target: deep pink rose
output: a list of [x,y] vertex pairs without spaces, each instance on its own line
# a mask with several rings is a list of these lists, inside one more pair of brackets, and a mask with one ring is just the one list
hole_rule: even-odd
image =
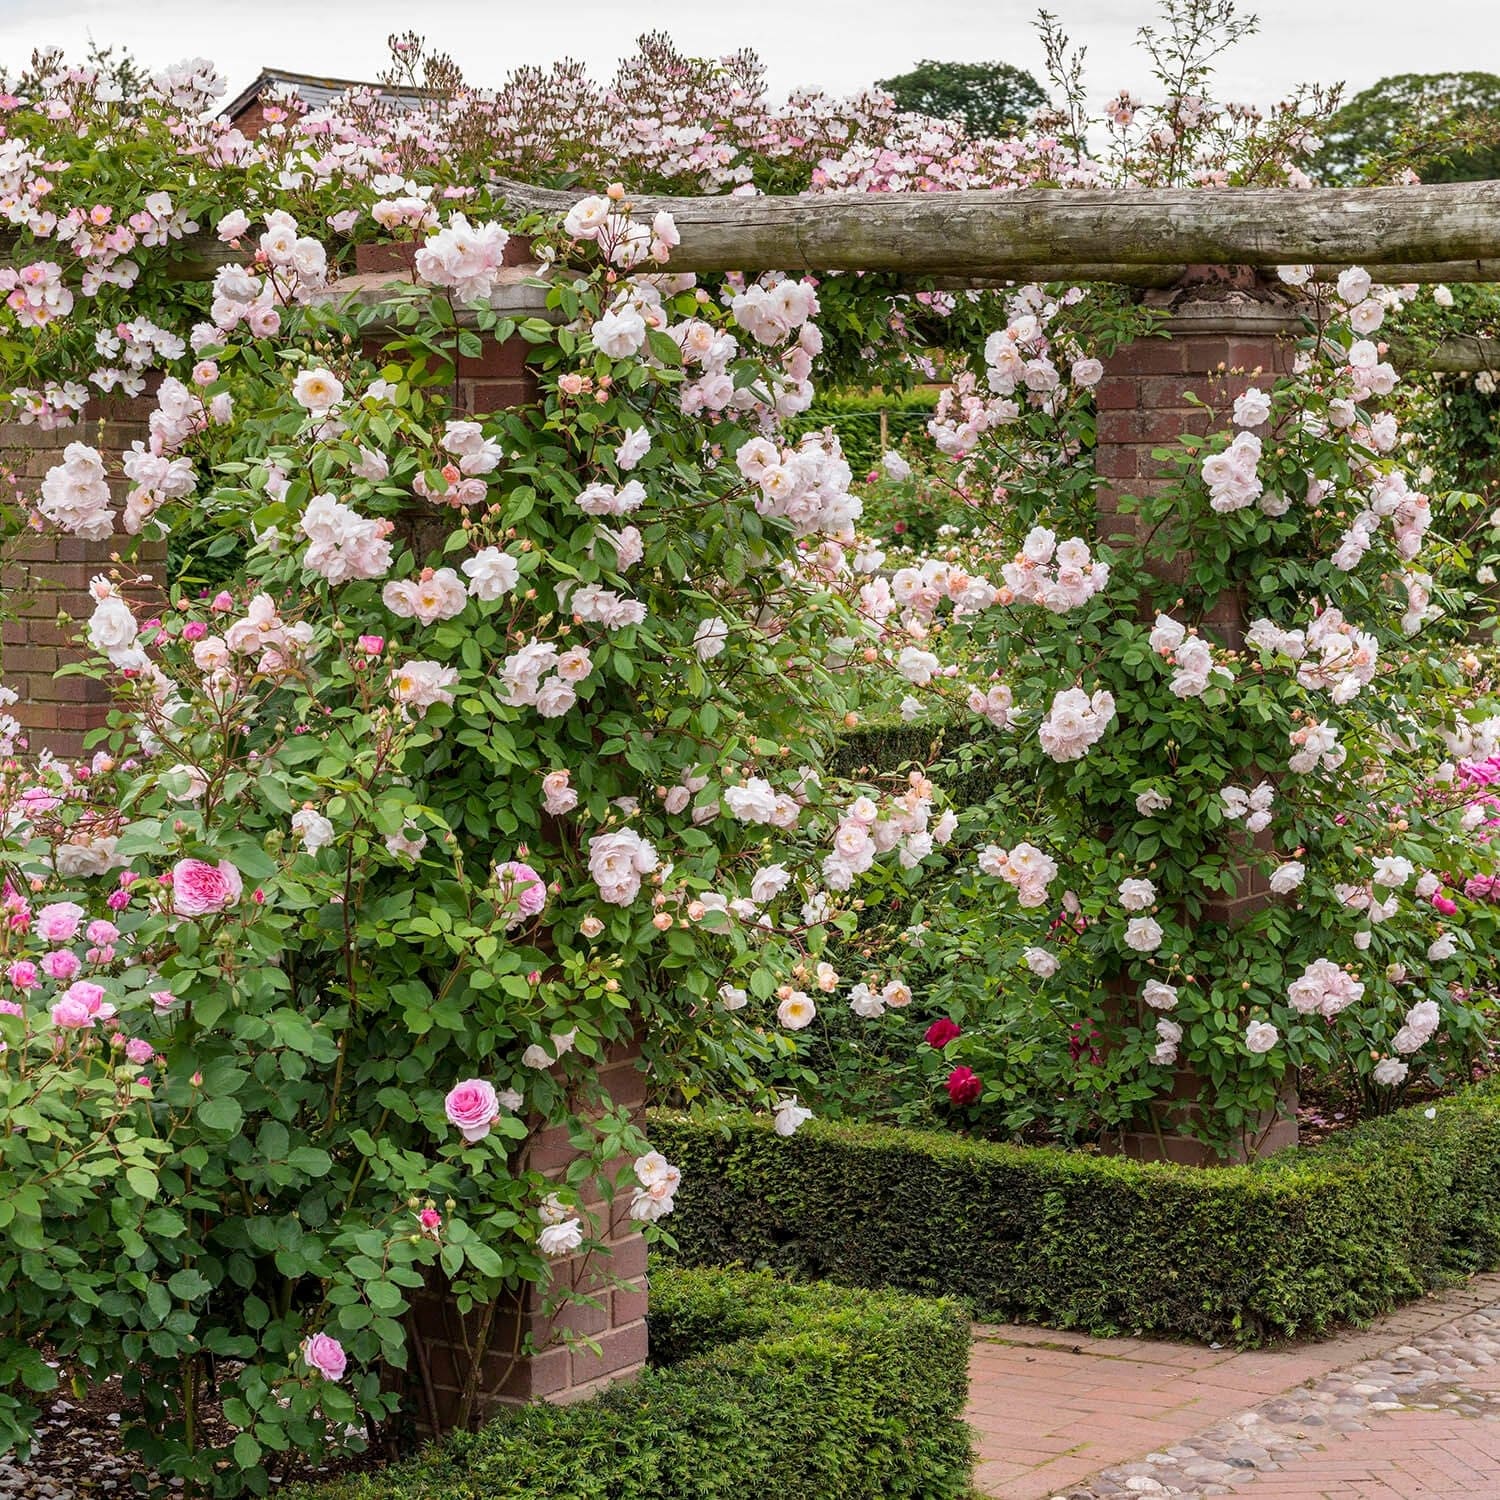
[[957,1106],[968,1106],[978,1101],[983,1091],[982,1079],[966,1066],[958,1066],[950,1073],[946,1085],[952,1103]]
[[933,1022],[926,1031],[925,1038],[928,1045],[940,1049],[961,1035],[961,1029],[951,1019],[943,1018]]
[[477,1142],[486,1136],[500,1112],[500,1104],[494,1086],[485,1080],[472,1079],[459,1082],[447,1095],[445,1101],[445,1112],[449,1121],[458,1128],[466,1141]]
[[224,910],[238,901],[242,893],[242,880],[235,866],[226,860],[214,865],[195,859],[184,859],[176,864],[172,869],[173,910],[180,915],[190,917],[202,916]]
[[12,986],[23,991],[28,991],[37,985],[40,977],[36,965],[29,961],[22,960],[12,964],[7,971],[7,977]]
[[57,902],[42,908],[35,916],[35,931],[43,941],[56,944],[70,942],[75,935],[86,913],[82,907],[72,902]]
[[309,1336],[302,1344],[303,1358],[311,1369],[326,1379],[336,1381],[342,1379],[347,1365],[347,1357],[339,1341],[325,1334],[317,1333]]

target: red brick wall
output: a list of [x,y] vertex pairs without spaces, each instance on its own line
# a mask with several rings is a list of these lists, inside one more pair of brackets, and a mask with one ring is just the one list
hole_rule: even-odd
[[[21,696],[12,711],[28,733],[30,752],[48,749],[63,757],[75,757],[82,753],[85,732],[104,724],[110,698],[104,685],[83,677],[54,678],[57,667],[82,655],[76,643],[94,604],[88,593],[89,579],[111,567],[111,554],[120,550],[125,538],[93,544],[49,530],[23,539],[12,553],[14,561],[0,573],[0,680]],[[89,420],[67,429],[44,431],[33,425],[0,424],[0,465],[14,473],[24,494],[34,499],[47,470],[60,461],[68,442],[83,442],[101,449],[111,469],[117,469],[118,453],[147,432],[146,422],[154,403],[150,398],[111,397],[89,402]],[[160,544],[146,544],[140,557],[158,573],[166,553]],[[116,499],[123,501],[125,483],[116,482]]]

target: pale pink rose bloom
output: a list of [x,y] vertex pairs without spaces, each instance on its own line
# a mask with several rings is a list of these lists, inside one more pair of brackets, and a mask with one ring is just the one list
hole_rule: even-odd
[[75,936],[86,913],[82,907],[72,902],[57,902],[44,907],[35,915],[34,930],[41,939],[49,943],[66,943]]
[[458,1082],[445,1097],[445,1113],[449,1121],[458,1128],[467,1142],[477,1142],[485,1137],[500,1113],[500,1103],[493,1085],[484,1080],[472,1079]]
[[242,894],[242,882],[238,871],[232,863],[223,860],[214,866],[202,860],[186,859],[175,864],[172,874],[173,909],[180,916],[197,917],[222,911],[236,903]]
[[68,949],[60,949],[48,953],[41,959],[41,967],[48,977],[61,982],[68,982],[76,977],[81,967],[80,961],[75,953]]
[[547,894],[545,884],[539,874],[528,864],[516,861],[507,861],[497,867],[496,874],[504,904],[514,906],[514,913],[506,926],[510,926],[539,914],[545,906]]
[[303,1341],[301,1348],[302,1355],[309,1368],[326,1379],[336,1381],[342,1379],[347,1366],[347,1358],[341,1342],[325,1334],[320,1333],[311,1335]]

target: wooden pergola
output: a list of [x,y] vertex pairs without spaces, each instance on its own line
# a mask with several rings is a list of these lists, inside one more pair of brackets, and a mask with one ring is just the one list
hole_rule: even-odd
[[[917,287],[972,288],[1013,281],[1100,282],[1157,290],[1178,285],[1198,267],[1248,267],[1270,278],[1280,264],[1310,265],[1315,279],[1330,280],[1349,265],[1361,265],[1381,284],[1500,282],[1500,181],[1487,182],[1349,189],[1059,189],[884,193],[826,193],[791,196],[644,196],[628,199],[638,214],[669,210],[683,237],[670,262],[673,270],[710,273],[744,270],[890,273]],[[174,245],[167,265],[182,280],[203,279],[245,255],[204,233]],[[1419,361],[1428,369],[1453,372],[1500,368],[1500,341],[1463,336],[1446,340]],[[517,218],[533,211],[561,215],[579,196],[502,179],[495,184]]]

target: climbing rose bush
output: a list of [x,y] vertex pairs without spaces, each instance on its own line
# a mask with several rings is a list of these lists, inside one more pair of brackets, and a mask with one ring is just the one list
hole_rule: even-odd
[[[1347,1072],[1374,1110],[1399,1100],[1409,1079],[1462,1079],[1487,1027],[1483,991],[1493,934],[1490,766],[1496,721],[1485,668],[1464,637],[1461,550],[1435,531],[1436,504],[1402,462],[1404,404],[1378,330],[1417,290],[1377,289],[1358,267],[1320,288],[1302,267],[1283,268],[1307,327],[1289,374],[1227,375],[1207,406],[1209,434],[1162,446],[1163,482],[1094,523],[1089,410],[1066,299],[1023,288],[984,351],[984,373],[960,376],[937,410],[930,434],[977,510],[970,543],[869,579],[860,595],[896,663],[916,661],[902,710],[918,724],[934,700],[985,723],[985,751],[1002,761],[1001,793],[961,821],[968,856],[897,940],[911,983],[963,1031],[929,1036],[922,1067],[969,1122],[1018,1132],[1042,1121],[1065,1136],[1136,1123],[1195,1134],[1217,1148],[1253,1147],[1276,1117],[1281,1090],[1300,1070]],[[1261,898],[1226,921],[1209,907],[1255,891]],[[1197,1076],[1195,1097],[1172,1101],[1178,1069]]]
[[[206,598],[161,586],[124,562],[96,578],[84,636],[119,705],[106,743],[85,763],[9,760],[0,785],[5,883],[0,1078],[12,1127],[0,1143],[9,1437],[24,1444],[31,1414],[21,1390],[55,1380],[37,1345],[92,1379],[119,1372],[146,1419],[129,1435],[153,1470],[215,1492],[262,1491],[292,1457],[353,1444],[397,1403],[411,1298],[439,1274],[464,1308],[537,1286],[554,1303],[552,1260],[597,1251],[609,1229],[583,1191],[596,1178],[650,1234],[671,1213],[678,1176],[599,1086],[601,1064],[639,1045],[653,1070],[692,1091],[715,1075],[743,1088],[841,986],[828,938],[854,920],[855,885],[879,864],[917,871],[954,829],[922,775],[848,784],[819,771],[838,722],[834,642],[860,629],[845,551],[861,509],[833,439],[782,440],[778,419],[808,402],[818,303],[812,284],[776,278],[716,299],[663,267],[677,238],[668,214],[636,220],[617,189],[581,200],[565,226],[525,225],[537,251],[586,257],[593,267],[531,290],[524,317],[493,308],[508,231],[458,210],[401,230],[412,267],[379,306],[320,299],[323,263],[291,214],[233,226],[260,246],[252,262],[227,270],[189,380],[162,379],[147,443],[123,454],[70,443],[36,497],[37,521],[83,537],[211,524],[253,537],[241,584]],[[538,387],[534,405],[472,416],[452,404],[459,362],[520,339]],[[524,1143],[549,1125],[564,1129],[579,1155],[560,1177],[530,1168]],[[210,1378],[233,1438],[206,1442],[198,1416]],[[787,1133],[807,1116],[794,1100],[762,1095]],[[100,475],[127,481],[121,512]]]

